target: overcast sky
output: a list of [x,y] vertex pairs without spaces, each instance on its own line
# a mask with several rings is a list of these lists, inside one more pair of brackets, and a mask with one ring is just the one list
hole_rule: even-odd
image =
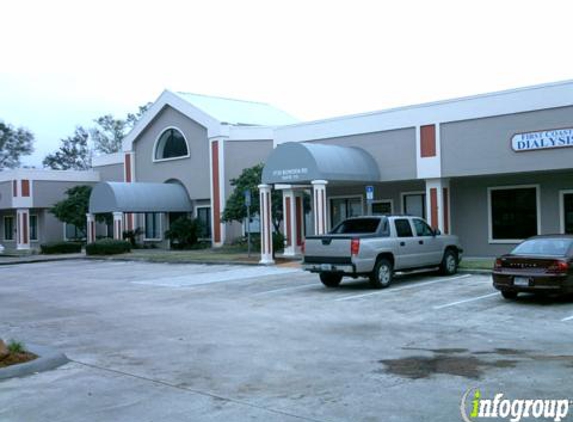
[[109,112],[119,117],[156,98],[166,89],[269,102],[304,120],[315,119],[482,93],[573,78],[573,56],[571,52],[573,3],[569,1],[482,0],[478,1],[343,1],[283,0],[135,1],[106,0],[90,1],[17,1],[2,4],[0,75],[0,120],[30,129],[36,136],[36,154],[25,163],[39,165],[45,154],[57,148],[60,138],[70,135],[78,124],[89,125],[92,119]]

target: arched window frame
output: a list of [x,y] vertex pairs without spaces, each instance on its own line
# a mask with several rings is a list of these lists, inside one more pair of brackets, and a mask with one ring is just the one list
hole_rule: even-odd
[[[179,128],[175,126],[168,126],[163,129],[155,139],[154,146],[152,152],[152,162],[160,162],[171,161],[189,158],[190,156],[190,146],[188,141],[185,136],[183,131]],[[179,132],[186,144],[187,150],[187,154],[182,156],[173,157],[167,158],[156,158],[157,154],[157,149],[159,146],[159,141],[163,135],[167,130],[175,130]]]

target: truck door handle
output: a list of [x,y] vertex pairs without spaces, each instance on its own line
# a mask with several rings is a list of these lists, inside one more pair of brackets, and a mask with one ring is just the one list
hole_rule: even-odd
[[400,242],[400,246],[405,246],[405,242]]
[[419,243],[421,245],[425,244],[424,243],[424,241],[423,240],[419,240],[418,244]]

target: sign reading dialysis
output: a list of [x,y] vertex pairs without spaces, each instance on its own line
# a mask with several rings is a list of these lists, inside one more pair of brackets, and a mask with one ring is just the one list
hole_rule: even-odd
[[573,128],[566,128],[562,129],[556,129],[534,132],[516,134],[511,138],[512,148],[516,152],[556,148],[569,147],[573,147]]

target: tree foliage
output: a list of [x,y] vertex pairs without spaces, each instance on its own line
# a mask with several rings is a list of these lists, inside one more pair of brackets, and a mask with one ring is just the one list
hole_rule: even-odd
[[[251,216],[260,213],[260,203],[258,187],[261,183],[262,177],[262,173],[264,165],[262,163],[252,167],[244,169],[238,178],[230,180],[231,186],[234,186],[234,191],[228,199],[222,217],[223,221],[230,222],[232,221],[243,222],[247,216],[247,212],[245,202],[245,190],[250,190],[252,199],[250,209]],[[283,219],[282,192],[274,190],[271,195],[272,201],[272,209],[273,225],[276,232],[280,231],[280,225]]]
[[[56,203],[50,211],[53,214],[62,222],[73,225],[85,235],[86,233],[87,222],[86,215],[88,213],[89,205],[89,199],[91,194],[92,188],[91,186],[83,185],[79,185],[69,189],[65,192],[67,197],[64,199]],[[105,222],[109,219],[109,215],[103,214],[97,214],[96,217],[98,222]]]
[[117,119],[109,113],[94,120],[96,126],[90,129],[90,134],[96,151],[106,154],[114,153],[121,150],[122,141],[125,136],[134,126],[151,105],[151,102],[139,107],[139,111],[135,114],[129,113],[125,119]]
[[78,125],[73,135],[61,140],[61,144],[59,150],[52,154],[47,155],[43,161],[43,165],[52,169],[61,170],[86,170],[91,168],[91,152],[88,144],[89,134],[87,130]]
[[20,166],[20,160],[22,156],[30,155],[33,151],[34,134],[22,127],[16,128],[9,124],[0,121],[0,170],[4,168],[15,168]]

